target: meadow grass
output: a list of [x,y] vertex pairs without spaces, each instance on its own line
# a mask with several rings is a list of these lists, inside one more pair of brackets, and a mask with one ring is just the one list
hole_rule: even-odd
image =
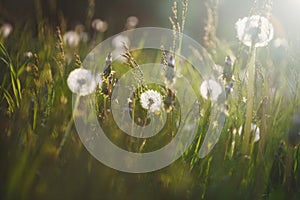
[[[33,32],[31,22],[21,27],[15,26],[11,36],[0,39],[0,102],[1,122],[0,153],[1,163],[0,168],[1,180],[0,195],[2,199],[93,199],[97,198],[104,199],[300,199],[300,187],[299,145],[291,146],[286,137],[300,102],[299,93],[299,75],[297,71],[300,61],[297,57],[299,50],[297,46],[289,45],[288,53],[279,64],[275,62],[272,56],[276,50],[272,46],[257,50],[257,58],[251,62],[257,69],[250,81],[256,83],[253,87],[253,107],[247,106],[245,99],[250,98],[247,80],[239,75],[250,57],[249,48],[237,43],[235,47],[229,48],[226,42],[217,38],[215,31],[217,23],[211,22],[212,29],[206,28],[205,44],[216,64],[225,65],[224,60],[226,55],[231,54],[235,59],[232,69],[233,77],[224,84],[234,83],[233,92],[228,95],[226,101],[227,111],[226,121],[218,143],[206,157],[199,159],[198,154],[210,121],[212,102],[201,97],[199,90],[203,77],[199,77],[188,63],[182,63],[182,74],[194,77],[193,87],[197,94],[201,110],[197,136],[189,148],[180,159],[163,169],[151,173],[139,174],[122,173],[105,166],[90,155],[81,142],[73,125],[72,102],[72,94],[67,85],[68,74],[74,69],[80,67],[81,61],[98,42],[92,41],[79,43],[77,48],[69,48],[63,41],[63,35],[66,31],[65,24],[61,24],[61,28],[50,26],[39,16],[37,33]],[[150,139],[133,138],[123,133],[117,126],[110,111],[110,94],[104,94],[103,89],[98,88],[95,94],[96,110],[99,117],[99,123],[113,143],[127,150],[137,152],[149,152],[159,148],[171,141],[177,131],[180,112],[176,98],[173,110],[167,114],[167,122],[160,134]],[[160,63],[164,52],[158,51],[130,51],[132,57],[138,64],[150,62]],[[250,123],[255,123],[260,129],[260,141],[247,143],[251,136],[249,131],[245,146],[244,131],[240,136],[239,130],[246,122],[249,129]],[[133,121],[137,123],[147,123],[147,112],[140,106],[137,98],[133,96],[134,104],[132,114]],[[173,6],[173,16],[171,20],[174,31],[184,30],[185,16],[187,9],[187,1],[184,2],[182,12],[183,18],[181,22],[175,14],[178,8]],[[113,61],[112,67],[115,72],[113,83],[133,66]],[[92,23],[94,1],[89,0],[90,8],[87,15],[86,26]],[[166,96],[168,92],[167,88],[154,84],[146,87],[159,91]],[[292,77],[283,68],[291,68]],[[214,6],[209,13],[215,17]],[[31,56],[24,55],[28,51],[32,52]],[[280,70],[275,70],[275,65],[279,65]],[[91,40],[101,40],[102,36]],[[280,76],[283,81],[276,81]]]

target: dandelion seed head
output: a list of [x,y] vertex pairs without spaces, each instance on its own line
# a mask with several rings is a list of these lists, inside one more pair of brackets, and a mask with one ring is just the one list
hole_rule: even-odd
[[118,48],[114,50],[110,53],[112,53],[112,58],[117,61],[120,62],[126,62],[126,59],[123,55],[125,51],[126,50],[122,47]]
[[12,25],[8,23],[4,23],[0,28],[0,37],[7,38],[11,33],[13,29]]
[[122,48],[123,48],[124,44],[125,43],[128,47],[130,43],[130,42],[128,37],[124,35],[120,35],[122,34],[116,36],[112,39],[112,43],[113,47],[117,48],[115,49]]
[[63,40],[65,44],[72,48],[76,48],[79,44],[80,40],[80,36],[77,32],[73,31],[70,31],[66,32],[63,36]]
[[220,84],[217,82],[211,79],[203,81],[200,87],[200,92],[201,96],[205,99],[211,99],[212,101],[216,101],[221,93],[222,93],[222,89]]
[[273,25],[269,21],[268,19],[262,16],[256,15],[251,15],[253,16],[243,18],[238,20],[235,25],[237,33],[237,37],[244,45],[249,46],[255,45],[255,47],[263,47],[267,45],[273,39],[274,33]]
[[85,31],[85,26],[82,24],[77,24],[74,29],[76,31],[74,32],[81,33]]
[[68,86],[70,90],[74,93],[79,94],[80,96],[84,96],[93,93],[97,85],[95,78],[92,73],[92,72],[86,69],[79,68],[74,70],[69,74],[67,81]]
[[128,29],[132,29],[136,28],[137,24],[138,26],[139,21],[137,17],[135,16],[131,16],[127,18],[126,27]]
[[161,110],[162,106],[162,97],[160,93],[156,91],[152,90],[148,90],[144,92],[140,95],[140,100],[141,106],[145,109],[150,110],[148,111],[152,112],[156,114],[159,114]]
[[107,22],[103,21],[100,19],[94,19],[92,22],[92,27],[95,31],[102,32],[102,33],[106,31],[108,29],[108,25]]
[[87,43],[89,39],[89,36],[87,32],[81,32],[79,36],[80,36],[80,41],[85,42],[83,43]]

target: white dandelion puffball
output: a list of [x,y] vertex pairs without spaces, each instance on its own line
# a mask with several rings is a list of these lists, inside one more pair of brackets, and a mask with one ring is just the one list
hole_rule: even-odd
[[105,32],[107,30],[108,26],[107,22],[103,21],[100,19],[94,19],[92,22],[92,28],[97,31],[100,32]]
[[130,43],[130,42],[128,37],[123,35],[119,35],[115,36],[112,40],[112,43],[113,47],[118,48],[123,48],[124,44],[125,43],[128,47]]
[[235,25],[237,33],[237,37],[244,45],[249,46],[249,47],[253,45],[256,47],[263,47],[267,45],[272,40],[274,35],[274,31],[273,26],[268,19],[262,16],[256,15],[252,15],[252,16],[243,18],[238,20]]
[[76,48],[79,44],[80,40],[80,36],[77,32],[73,31],[69,31],[65,33],[63,37],[63,40],[65,44],[72,48]]
[[201,96],[205,99],[211,99],[213,101],[217,101],[217,100],[219,96],[222,92],[222,88],[220,84],[217,82],[211,79],[207,80],[206,80],[201,84],[200,88],[200,92]]
[[69,75],[67,81],[68,86],[72,92],[81,95],[79,96],[84,96],[93,93],[97,85],[97,83],[94,76],[93,76],[92,72],[86,69],[80,68],[73,70]]
[[131,16],[127,18],[127,20],[126,25],[127,29],[133,29],[134,28],[138,25],[139,21],[137,17],[135,16]]
[[8,23],[4,23],[0,28],[0,37],[7,38],[9,36],[13,29],[12,25]]
[[150,112],[159,113],[161,109],[162,105],[162,97],[160,93],[156,91],[152,90],[148,90],[144,92],[140,95],[140,100],[141,106],[145,109],[149,110]]

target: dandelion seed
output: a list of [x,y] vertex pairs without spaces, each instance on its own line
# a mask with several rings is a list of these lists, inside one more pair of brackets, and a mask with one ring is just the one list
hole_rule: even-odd
[[108,26],[107,22],[103,21],[100,19],[96,19],[92,21],[92,27],[95,31],[102,32],[102,33],[106,31],[108,27]]
[[[251,134],[254,134],[254,142],[258,142],[260,138],[260,129],[256,124],[252,123],[251,124],[250,130]],[[238,133],[241,137],[241,135],[243,131],[243,128],[242,125],[239,129]]]
[[65,44],[72,48],[76,48],[79,44],[80,40],[80,36],[77,32],[73,31],[69,31],[65,33],[63,37],[63,40]]
[[156,114],[159,114],[161,110],[162,106],[162,97],[160,93],[156,91],[152,90],[147,90],[141,94],[140,99],[141,106],[145,109],[150,110],[148,111],[152,112]]
[[208,99],[210,98],[212,101],[216,101],[221,93],[222,93],[222,89],[219,83],[211,79],[210,80],[206,80],[201,84],[200,88],[200,92],[203,98]]
[[72,92],[81,95],[79,96],[84,96],[93,93],[97,85],[97,83],[94,76],[93,75],[90,70],[80,68],[73,70],[69,75],[67,81],[68,86]]
[[129,98],[127,98],[127,102],[128,104],[132,103],[132,100]]
[[237,33],[237,37],[244,45],[248,46],[263,47],[267,45],[273,38],[274,33],[273,26],[269,21],[268,19],[262,16],[256,15],[251,15],[253,16],[243,18],[238,20],[235,25]]
[[4,23],[0,28],[0,37],[7,38],[11,33],[13,29],[12,25],[8,23]]

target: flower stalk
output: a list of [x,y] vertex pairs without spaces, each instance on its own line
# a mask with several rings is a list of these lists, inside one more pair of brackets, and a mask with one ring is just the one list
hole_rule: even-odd
[[248,80],[247,89],[247,94],[246,113],[246,117],[244,131],[244,136],[242,148],[242,152],[245,154],[248,154],[249,152],[249,145],[251,129],[251,125],[253,114],[254,94],[255,74],[255,65],[256,49],[255,45],[252,45],[250,48],[250,55],[249,59],[247,63]]

